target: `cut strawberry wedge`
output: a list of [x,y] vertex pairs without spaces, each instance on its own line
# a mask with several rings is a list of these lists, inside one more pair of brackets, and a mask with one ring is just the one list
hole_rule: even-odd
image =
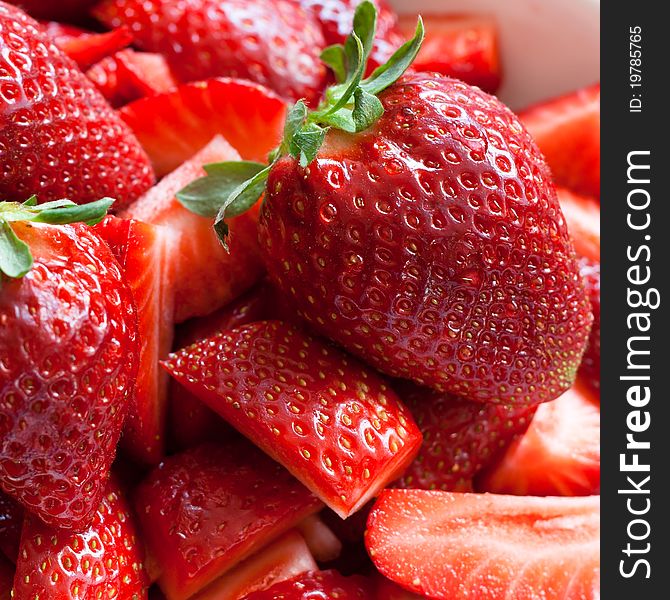
[[206,444],[169,458],[149,475],[136,491],[136,508],[148,546],[161,567],[160,586],[169,600],[184,600],[201,590],[239,563],[322,507],[321,503],[283,468],[237,434],[233,434],[224,444]]
[[[426,31],[426,36],[418,56],[412,65],[415,70],[424,71],[433,71],[462,80],[469,84],[477,86],[490,93],[495,93],[501,82],[501,64],[499,55],[497,25],[493,19],[485,16],[465,15],[431,15],[422,14]],[[416,25],[416,16],[400,16],[399,23],[404,39],[412,39]]]
[[331,598],[339,600],[366,600],[372,597],[373,586],[371,580],[359,575],[346,577],[334,570],[307,572],[296,577],[273,585],[263,590],[244,596],[243,600],[313,600]]
[[398,477],[415,456],[421,442],[421,435],[409,412],[376,374],[353,359],[294,327],[279,321],[263,321],[224,332],[181,350],[163,363],[173,377],[286,468],[343,518],[355,512],[389,482]]
[[267,88],[247,81],[225,78],[183,85],[171,92],[139,100],[122,108],[120,112],[122,117],[131,128],[150,157],[158,176],[165,175],[190,158],[207,144],[215,135],[220,134],[234,147],[244,160],[266,161],[268,154],[280,143],[286,109],[286,104]]
[[568,496],[598,494],[600,487],[600,413],[596,398],[584,381],[578,378],[576,384],[556,400],[540,405],[525,435],[512,443],[500,461],[478,481],[477,489],[502,494],[549,496],[559,495]]
[[0,491],[0,552],[4,554],[10,561],[16,562],[24,514],[23,508],[15,501],[10,497]]
[[520,117],[544,154],[551,169],[556,183],[576,192],[600,199],[600,84],[592,86],[529,108],[520,113]]
[[518,600],[595,600],[599,598],[600,501],[598,496],[578,498],[543,498],[412,490],[387,490],[382,493],[370,515],[366,537],[366,545],[373,561],[382,574],[409,590],[435,599],[454,600],[495,600],[503,598]]
[[376,592],[374,596],[375,600],[420,600],[426,597],[425,596],[416,594],[409,592],[390,580],[378,574],[375,580],[375,590]]
[[576,194],[564,188],[558,187],[557,192],[559,201],[578,255],[585,257],[596,262],[600,261],[600,203],[592,198]]
[[259,255],[256,229],[257,207],[230,221],[231,237],[229,253],[222,247],[212,227],[212,220],[195,214],[183,207],[174,195],[189,183],[205,174],[202,165],[212,163],[239,159],[239,155],[221,136],[217,136],[199,153],[163,179],[126,210],[122,216],[165,227],[176,243],[169,261],[175,273],[175,322],[181,322],[192,317],[208,314],[231,301],[248,289],[262,277],[263,269]]
[[170,231],[165,228],[134,220],[108,217],[95,227],[112,250],[115,257],[123,269],[137,308],[139,330],[142,341],[134,397],[124,428],[122,446],[135,460],[148,465],[158,464],[164,453],[168,379],[159,365],[159,360],[167,356],[171,348],[173,336],[174,294],[173,266],[170,261],[175,252],[175,245]]

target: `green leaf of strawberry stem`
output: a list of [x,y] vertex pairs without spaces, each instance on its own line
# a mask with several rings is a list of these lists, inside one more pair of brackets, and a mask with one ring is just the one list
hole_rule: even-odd
[[343,83],[346,79],[347,75],[347,71],[344,47],[342,44],[336,44],[328,47],[323,50],[320,56],[321,60],[332,70],[338,83]]
[[357,132],[365,130],[373,124],[380,118],[384,111],[381,101],[375,96],[366,92],[359,87],[354,94],[354,108],[352,112],[352,116],[355,126]]
[[18,278],[22,277],[31,269],[33,262],[32,254],[27,244],[19,239],[8,222],[4,219],[0,219],[0,272],[10,278]]
[[[82,222],[88,225],[94,225],[102,220],[115,200],[111,198],[104,198],[97,201],[86,204],[78,205],[68,201],[58,201],[35,206],[36,214],[30,221],[39,222],[57,225]],[[68,202],[68,204],[58,204],[62,202]]]

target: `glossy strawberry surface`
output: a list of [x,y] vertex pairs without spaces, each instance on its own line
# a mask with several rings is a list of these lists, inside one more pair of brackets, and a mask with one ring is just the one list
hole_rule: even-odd
[[345,577],[333,570],[304,573],[297,577],[278,583],[263,590],[252,593],[244,597],[244,600],[326,600],[333,598],[340,600],[365,600],[371,597],[372,587],[371,582],[365,578],[360,576]]
[[275,0],[271,3],[261,0],[192,0],[176,3],[171,0],[107,0],[95,9],[95,15],[108,26],[126,25],[132,30],[138,45],[145,51],[164,53],[180,80],[186,82],[221,76],[241,77],[268,86],[283,97],[296,100],[300,98],[316,98],[325,82],[326,69],[318,58],[324,44],[322,33],[315,19],[290,0]]
[[571,385],[586,344],[592,318],[574,257],[574,251],[546,165],[534,143],[515,116],[497,100],[472,87],[438,75],[418,73],[407,76],[379,95],[386,112],[375,125],[356,136],[331,129],[315,161],[303,169],[293,157],[284,157],[272,166],[259,222],[259,236],[269,274],[312,327],[384,372],[477,401],[529,405],[554,398]]
[[420,443],[420,434],[409,413],[393,392],[374,372],[340,352],[290,325],[277,321],[263,321],[218,334],[173,354],[164,364],[173,377],[290,471],[343,518],[356,511],[386,484],[398,476],[415,455]]
[[136,508],[148,544],[162,568],[161,587],[170,600],[187,598],[224,573],[236,564],[322,506],[316,498],[284,469],[242,438],[234,435],[222,444],[206,444],[169,458],[148,476],[137,490]]
[[102,495],[133,389],[138,361],[137,316],[131,293],[111,252],[101,238],[85,225],[53,225],[16,223],[13,230],[31,247],[35,263],[25,277],[3,282],[0,292],[0,487],[50,525],[71,528],[85,527],[93,516]]
[[78,203],[85,203],[106,196],[116,198],[116,210],[136,198],[153,183],[153,173],[146,155],[131,132],[71,60],[61,52],[40,25],[17,8],[1,3],[0,8],[0,72],[4,78],[0,102],[0,193],[4,200],[22,201],[36,193],[42,202],[66,197]]

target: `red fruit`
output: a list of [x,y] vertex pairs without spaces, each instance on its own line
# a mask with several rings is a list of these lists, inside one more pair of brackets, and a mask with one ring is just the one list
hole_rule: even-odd
[[480,404],[466,401],[454,396],[419,387],[413,384],[399,382],[395,389],[413,415],[422,434],[424,441],[417,457],[410,465],[395,486],[406,488],[435,489],[466,492],[472,491],[472,480],[481,470],[490,465],[513,440],[526,431],[536,410],[535,406],[521,407],[497,404]]
[[135,380],[138,358],[137,316],[131,293],[107,245],[88,227],[80,224],[56,226],[34,223],[13,223],[14,232],[32,249],[34,265],[22,279],[4,280],[0,291],[0,474],[0,487],[48,524],[56,527],[81,529],[89,524],[100,501],[113,459]]
[[74,18],[80,18],[85,15],[88,9],[99,0],[60,0],[56,2],[53,0],[7,0],[9,4],[18,5],[24,10],[36,19],[51,19],[63,21]]
[[11,595],[13,584],[15,569],[12,563],[1,555],[0,556],[0,600],[11,600]]
[[208,314],[231,301],[248,289],[261,278],[263,271],[258,252],[256,229],[257,212],[253,210],[232,221],[232,239],[228,253],[222,246],[213,230],[211,220],[188,211],[176,198],[175,194],[186,185],[205,174],[201,165],[239,159],[237,152],[221,137],[217,136],[207,147],[172,173],[163,179],[123,213],[124,217],[136,219],[164,227],[174,242],[172,254],[166,258],[174,273],[175,321],[181,322],[189,318]]
[[478,489],[504,494],[548,496],[570,496],[598,494],[600,490],[600,410],[592,391],[580,378],[575,385],[558,399],[539,407],[526,434],[513,442],[498,462],[478,481]]
[[149,548],[163,568],[159,584],[169,600],[180,600],[190,597],[247,557],[321,507],[321,503],[286,471],[242,438],[233,436],[224,444],[208,444],[171,457],[153,471],[137,490],[136,507]]
[[269,275],[311,326],[381,371],[475,401],[526,405],[554,399],[571,385],[587,341],[592,318],[574,257],[574,252],[545,162],[516,117],[496,99],[457,81],[431,74],[411,74],[379,94],[386,113],[372,126],[355,136],[331,128],[315,160],[305,169],[289,154],[272,165],[259,224],[259,237]]
[[425,596],[412,593],[402,588],[393,582],[379,575],[378,575],[375,582],[376,584],[376,595],[373,597],[377,600],[420,600],[426,597]]
[[600,262],[600,203],[592,198],[575,194],[564,188],[557,188],[557,195],[577,254],[597,262]]
[[312,16],[299,8],[291,0],[275,0],[271,3],[261,0],[195,0],[175,4],[173,0],[106,0],[94,10],[96,17],[110,27],[127,26],[133,31],[137,45],[144,50],[164,54],[180,81],[187,82],[222,76],[238,77],[251,80],[271,88],[283,97],[295,100],[302,98],[315,99],[325,83],[325,69],[319,58],[324,41],[318,24]]
[[34,517],[28,515],[23,529],[19,557],[17,564],[14,593],[16,598],[48,598],[52,600],[68,600],[72,598],[102,598],[136,600],[146,598],[148,583],[143,564],[143,551],[129,507],[117,485],[110,481],[89,528],[79,533],[75,533],[49,528]]
[[152,185],[153,175],[148,159],[129,129],[109,106],[101,95],[71,61],[56,46],[40,25],[20,10],[5,4],[0,4],[0,45],[11,49],[0,56],[0,71],[13,74],[3,83],[3,93],[0,99],[0,153],[2,157],[2,176],[0,180],[0,196],[7,200],[22,200],[36,193],[42,202],[66,197],[78,203],[86,203],[104,196],[116,198],[115,209],[120,209]]
[[551,168],[556,183],[578,193],[600,199],[600,84],[594,85],[531,107],[520,113],[520,118],[536,141]]
[[315,559],[322,563],[333,561],[339,557],[342,550],[342,543],[335,534],[318,515],[313,515],[303,520],[303,522],[298,525],[298,529],[303,536],[311,552]]
[[149,155],[158,175],[162,176],[175,169],[204,147],[217,135],[222,135],[240,154],[244,160],[265,160],[267,156],[279,143],[286,110],[285,104],[270,91],[253,83],[232,79],[213,79],[206,82],[184,85],[172,92],[134,102],[120,110],[121,116],[134,132]]
[[591,304],[594,320],[587,348],[581,363],[579,373],[595,392],[599,401],[600,397],[600,349],[601,341],[600,318],[600,263],[591,261],[583,257],[580,261],[580,269]]
[[380,497],[369,517],[366,544],[371,557],[382,574],[409,590],[432,598],[449,600],[513,598],[517,600],[533,600],[540,597],[546,600],[595,600],[599,598],[600,544],[599,497],[573,498],[539,498],[413,490],[385,490]]
[[108,217],[95,228],[110,247],[121,267],[132,292],[138,315],[138,326],[141,342],[138,371],[133,398],[125,425],[122,441],[123,447],[135,460],[145,464],[157,464],[164,454],[167,392],[168,379],[159,365],[159,360],[166,357],[172,347],[173,329],[173,274],[169,260],[176,250],[173,238],[168,230],[138,221]]
[[9,561],[16,562],[20,537],[24,514],[23,508],[10,497],[0,492],[0,552],[4,554]]
[[[501,82],[501,64],[499,54],[497,25],[494,19],[485,16],[473,15],[430,15],[422,14],[426,30],[426,37],[420,52],[412,66],[416,71],[434,71],[479,87],[488,93],[495,93]],[[416,24],[416,16],[405,16],[400,18],[399,26],[404,38],[409,38],[413,34]]]
[[173,377],[286,468],[343,518],[355,512],[389,482],[396,478],[413,458],[420,443],[420,435],[409,414],[394,394],[374,373],[335,349],[327,346],[290,325],[277,321],[263,321],[218,334],[173,354],[164,364]]
[[263,590],[244,596],[244,600],[316,600],[334,598],[341,600],[352,600],[356,599],[365,600],[371,598],[372,588],[371,582],[362,576],[345,577],[335,570],[307,572],[296,577],[273,585]]

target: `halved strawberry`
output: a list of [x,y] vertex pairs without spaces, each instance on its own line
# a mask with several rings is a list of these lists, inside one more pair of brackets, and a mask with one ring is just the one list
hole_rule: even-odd
[[318,568],[303,537],[295,530],[290,530],[255,554],[239,563],[232,569],[193,597],[193,600],[218,600],[240,598],[283,581],[317,569]]
[[0,491],[0,550],[11,562],[16,562],[22,525],[24,516],[23,508],[14,500]]
[[594,85],[531,107],[520,113],[520,118],[537,143],[547,160],[557,184],[582,194],[600,199],[600,84]]
[[586,258],[581,258],[579,262],[580,266],[580,272],[583,278],[585,287],[590,300],[594,319],[587,348],[583,357],[579,372],[586,382],[591,385],[596,395],[600,400],[600,355],[601,351],[600,296],[600,263],[592,261]]
[[446,393],[442,393],[407,382],[400,382],[394,387],[413,415],[423,436],[423,443],[418,455],[395,485],[406,488],[437,489],[449,491],[472,491],[472,479],[483,469],[491,464],[508,445],[528,428],[536,407],[473,403]]
[[12,590],[15,571],[14,565],[7,559],[0,554],[0,600],[11,600],[12,596]]
[[593,261],[600,262],[600,203],[593,198],[576,194],[565,188],[557,187],[557,193],[558,199],[576,250],[577,254]]
[[221,78],[183,85],[171,92],[139,100],[122,108],[120,114],[133,131],[152,161],[158,176],[165,175],[176,168],[205,146],[217,134],[223,135],[245,160],[265,161],[268,154],[280,143],[286,109],[285,103],[267,88],[244,80]]
[[[411,66],[416,70],[438,72],[476,86],[490,93],[495,93],[501,82],[501,63],[499,55],[497,25],[493,18],[481,15],[439,15],[423,14],[426,32],[426,36],[418,56]],[[411,38],[416,26],[416,16],[400,16],[399,26],[405,40]]]
[[332,598],[340,600],[353,600],[357,599],[364,600],[371,598],[373,586],[371,580],[359,575],[346,577],[334,570],[312,571],[273,585],[265,589],[244,596],[243,600],[315,600],[323,598]]
[[123,447],[136,460],[144,464],[157,464],[164,454],[167,392],[168,380],[159,365],[159,360],[167,356],[172,346],[174,305],[173,284],[173,265],[169,262],[176,249],[172,234],[168,229],[133,220],[108,217],[95,228],[110,247],[123,270],[138,311],[138,326],[141,342],[138,374],[128,416],[124,426]]
[[355,360],[292,326],[279,321],[263,321],[221,333],[175,353],[164,364],[173,377],[284,466],[343,518],[355,512],[389,482],[398,477],[415,456],[422,438],[409,412],[400,402],[393,391],[372,371]]
[[175,322],[181,322],[192,317],[208,314],[231,301],[252,286],[262,276],[263,270],[259,256],[256,230],[257,208],[231,221],[231,243],[227,253],[217,238],[210,219],[194,214],[182,206],[174,195],[185,186],[205,174],[202,165],[210,163],[239,159],[239,155],[221,136],[217,136],[199,153],[163,179],[126,210],[122,216],[165,227],[175,242],[174,249],[168,260],[174,272]]
[[278,536],[321,508],[321,503],[285,470],[240,436],[233,435],[223,444],[206,444],[169,458],[149,475],[136,491],[136,506],[147,544],[163,570],[159,583],[169,600],[181,600],[190,597]]
[[426,597],[407,591],[392,581],[378,574],[375,579],[375,589],[376,593],[373,597],[377,600],[420,600]]
[[556,400],[540,405],[527,432],[523,436],[512,443],[499,462],[483,475],[477,484],[478,490],[504,494],[550,496],[561,495],[568,496],[598,494],[600,489],[600,411],[592,391],[579,377],[575,385]]
[[90,527],[82,532],[75,533],[49,528],[33,516],[27,516],[23,529],[14,585],[15,598],[48,598],[52,599],[87,598],[115,598],[132,600],[145,598],[148,583],[143,564],[143,552],[129,508],[118,486],[110,481]]
[[579,498],[547,498],[506,496],[415,490],[387,490],[382,493],[370,515],[365,542],[373,561],[382,574],[409,590],[435,599],[454,600],[513,598],[517,600],[563,600],[567,599],[596,600],[599,596],[600,501],[598,496]]

